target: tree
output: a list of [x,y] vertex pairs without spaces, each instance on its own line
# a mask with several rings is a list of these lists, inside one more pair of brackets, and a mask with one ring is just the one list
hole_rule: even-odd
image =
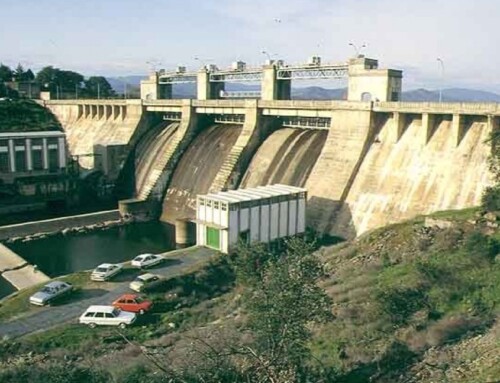
[[13,71],[7,66],[3,64],[0,64],[0,83],[12,81],[13,75]]
[[314,245],[301,239],[292,239],[286,242],[286,251],[281,256],[267,252],[259,245],[252,247],[241,247],[234,260],[238,280],[245,289],[243,296],[243,305],[248,317],[247,327],[254,339],[253,344],[243,349],[253,373],[272,382],[298,381],[300,375],[304,373],[311,358],[308,343],[311,337],[310,325],[332,319],[330,297],[316,284],[324,275],[323,266],[313,253]]
[[[243,382],[250,383],[267,383],[332,382],[334,376],[331,371],[313,368],[310,346],[312,324],[332,320],[331,300],[316,283],[325,275],[322,265],[313,252],[316,246],[301,239],[292,239],[286,242],[286,249],[280,253],[268,251],[263,245],[241,245],[231,260],[237,279],[237,291],[241,293],[240,304],[242,308],[241,317],[245,318],[244,323],[229,323],[217,329],[212,327],[206,332],[202,331],[186,340],[190,347],[181,344],[178,349],[168,346],[162,351],[142,345],[137,345],[144,356],[156,370],[155,374],[172,383],[210,382],[229,383]],[[144,370],[138,376],[149,376]],[[133,382],[150,381],[137,378]],[[123,335],[127,342],[134,344]]]
[[38,83],[43,87],[47,89],[51,90],[52,86],[56,87],[55,86],[55,82],[57,79],[59,71],[59,69],[55,68],[52,66],[47,66],[43,68],[37,73],[37,74],[35,78]]
[[101,98],[107,98],[116,96],[115,92],[105,77],[101,76],[93,76],[85,81],[85,93],[88,97]]
[[78,93],[82,88],[82,84],[85,78],[80,73],[58,69],[48,65],[38,72],[36,76],[36,81],[44,88],[52,92],[57,92]]

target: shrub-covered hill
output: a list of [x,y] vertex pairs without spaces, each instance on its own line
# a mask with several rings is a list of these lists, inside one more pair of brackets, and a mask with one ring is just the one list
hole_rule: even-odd
[[0,102],[0,133],[13,132],[42,131],[62,131],[62,126],[53,114],[47,109],[31,100],[21,99],[2,99]]
[[331,275],[322,285],[333,299],[334,320],[317,329],[312,347],[323,364],[337,367],[341,382],[488,382],[500,378],[500,327],[498,323],[500,303],[500,234],[495,216],[491,214],[486,218],[475,210],[463,211],[437,214],[434,220],[429,217],[387,227],[368,234],[351,243],[346,243],[331,249],[323,249],[322,256]]
[[[500,327],[498,323],[500,302],[500,266],[499,255],[500,232],[495,214],[485,216],[474,210],[442,213],[383,228],[346,243],[320,249],[318,254],[328,272],[321,285],[332,299],[332,316],[326,323],[313,327],[309,344],[314,357],[309,363],[328,373],[319,381],[339,383],[454,382],[475,383],[494,382],[500,375]],[[156,302],[156,311],[148,321],[120,333],[108,328],[90,330],[74,324],[59,327],[12,342],[0,342],[0,377],[29,376],[40,379],[58,368],[65,374],[99,373],[103,379],[93,378],[95,382],[162,382],[162,369],[191,369],[196,367],[200,373],[210,369],[226,370],[218,358],[211,359],[221,345],[228,351],[249,334],[241,330],[246,319],[244,291],[237,285],[230,265],[223,256],[204,268],[172,280],[165,290],[149,295]],[[293,381],[275,380],[280,383]]]

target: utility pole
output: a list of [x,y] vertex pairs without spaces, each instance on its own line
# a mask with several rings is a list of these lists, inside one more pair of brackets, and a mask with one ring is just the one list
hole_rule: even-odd
[[444,78],[444,63],[442,59],[438,57],[437,60],[440,64],[441,72],[441,83],[439,89],[439,103],[443,102],[442,101],[442,90]]
[[97,98],[100,99],[100,84],[98,81],[97,86]]

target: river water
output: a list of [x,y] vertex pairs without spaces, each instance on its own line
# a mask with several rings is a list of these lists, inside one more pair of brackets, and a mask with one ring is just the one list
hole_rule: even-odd
[[[6,245],[12,250],[32,264],[37,265],[39,269],[49,276],[54,277],[78,271],[91,269],[104,262],[113,263],[127,261],[142,253],[155,253],[164,252],[175,248],[174,232],[169,225],[161,222],[147,222],[134,224],[81,234],[74,234],[66,236],[60,235],[38,240]],[[0,278],[0,298],[12,292],[11,286],[5,281]]]

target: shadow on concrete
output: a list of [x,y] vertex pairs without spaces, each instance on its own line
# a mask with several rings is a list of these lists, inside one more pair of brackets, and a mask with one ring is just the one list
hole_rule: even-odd
[[348,204],[341,201],[312,196],[308,201],[307,206],[307,225],[319,232],[323,234],[325,241],[329,240],[338,242],[338,237],[345,239],[351,239],[356,237],[357,233],[353,222],[350,208]]

